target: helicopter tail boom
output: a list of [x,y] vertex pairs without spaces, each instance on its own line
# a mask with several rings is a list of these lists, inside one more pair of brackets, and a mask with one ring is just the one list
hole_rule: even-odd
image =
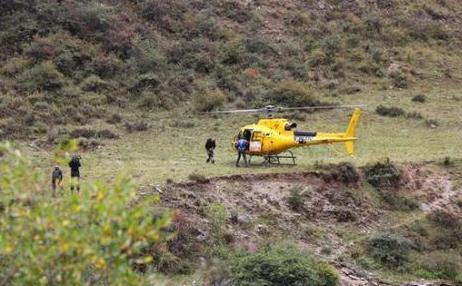
[[[356,135],[356,129],[360,116],[361,112],[359,108],[356,108],[350,120],[349,124],[345,133],[345,137],[350,138],[354,138]],[[346,141],[345,144],[346,152],[350,155],[353,153],[354,149],[353,141]]]

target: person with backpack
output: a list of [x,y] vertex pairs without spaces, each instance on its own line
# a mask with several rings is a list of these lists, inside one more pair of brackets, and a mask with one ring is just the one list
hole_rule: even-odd
[[237,142],[236,144],[236,148],[238,152],[238,155],[236,163],[236,167],[240,167],[239,163],[242,155],[243,158],[245,163],[246,168],[248,165],[246,157],[246,152],[248,148],[249,144],[249,142],[243,138],[241,138],[239,137]]
[[71,190],[72,192],[76,186],[76,189],[78,193],[80,190],[80,172],[79,168],[81,167],[80,159],[82,158],[79,155],[75,154],[72,157],[71,161],[69,162],[69,166],[71,170]]
[[59,185],[60,188],[63,180],[63,173],[59,166],[55,166],[55,168],[52,173],[52,196],[55,197],[56,197],[56,189]]
[[216,147],[216,143],[214,139],[210,138],[208,138],[206,142],[205,147],[207,153],[208,159],[207,157],[206,163],[212,162],[210,163],[214,164],[215,163],[214,156],[214,151]]

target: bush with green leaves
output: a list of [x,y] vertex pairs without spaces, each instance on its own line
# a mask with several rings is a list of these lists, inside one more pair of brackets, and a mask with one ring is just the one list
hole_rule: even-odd
[[36,65],[32,68],[23,72],[19,77],[18,84],[20,89],[30,92],[37,91],[55,91],[60,89],[66,84],[66,80],[64,76],[57,70],[55,65],[51,62],[43,62],[43,63]]
[[289,205],[292,210],[297,211],[301,209],[303,207],[305,199],[299,187],[294,187],[296,188],[292,188],[289,192],[289,195],[287,199],[287,201]]
[[222,204],[218,203],[212,203],[205,209],[205,213],[209,223],[210,227],[211,233],[216,240],[219,241],[223,238],[225,229],[226,220],[228,217],[226,210]]
[[393,268],[400,267],[404,265],[408,261],[409,255],[411,251],[415,246],[413,242],[397,234],[387,233],[379,233],[368,239],[366,247],[369,255],[377,262],[385,266]]
[[397,117],[406,115],[406,113],[402,108],[398,107],[387,107],[382,105],[378,105],[376,109],[376,113],[382,116],[391,117]]
[[400,186],[402,175],[400,169],[387,159],[385,162],[379,162],[367,168],[366,173],[366,178],[368,182],[373,186],[377,188],[396,188]]
[[346,184],[355,183],[359,181],[360,176],[358,171],[354,165],[348,162],[342,162],[335,166],[335,170],[333,171],[332,176],[335,180],[338,180]]
[[337,285],[338,277],[336,273],[332,267],[326,263],[317,260],[309,253],[300,249],[293,245],[281,244],[271,244],[261,248],[253,253],[243,251],[236,253],[225,261],[229,265],[231,285],[280,285],[295,286],[300,285],[323,286],[332,286]]
[[274,104],[291,107],[296,106],[312,106],[316,105],[320,103],[316,97],[314,91],[310,87],[305,84],[301,82],[295,81],[283,81],[276,86],[266,97],[266,101],[272,104]]
[[413,199],[409,197],[404,196],[393,190],[380,190],[379,193],[383,200],[393,208],[393,209],[401,211],[411,211],[417,209],[419,206],[417,202]]
[[[158,199],[135,201],[135,188],[129,179],[119,179],[111,186],[100,184],[85,184],[80,193],[70,193],[66,190],[61,190],[59,198],[52,198],[49,189],[48,180],[44,181],[40,173],[31,166],[27,159],[9,143],[0,143],[0,190],[1,194],[0,209],[0,276],[4,285],[141,285],[146,278],[135,271],[137,265],[153,264],[153,257],[145,254],[143,250],[165,238],[164,229],[169,225],[169,217],[164,214],[154,217],[151,208]],[[58,157],[73,147],[55,150]],[[61,165],[68,161],[58,160]]]
[[423,261],[419,263],[418,268],[419,269],[418,273],[428,279],[446,279],[455,282],[458,286],[462,281],[462,274],[460,270],[462,269],[462,260],[460,256],[454,253],[437,253],[430,256],[429,258],[427,255]]
[[225,93],[218,89],[206,89],[202,94],[198,95],[197,100],[196,98],[195,107],[196,111],[202,112],[206,112],[211,111],[217,108],[222,106],[227,100],[227,97]]

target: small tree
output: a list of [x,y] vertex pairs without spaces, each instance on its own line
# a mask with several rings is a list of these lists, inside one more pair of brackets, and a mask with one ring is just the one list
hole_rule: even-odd
[[227,218],[227,214],[225,209],[223,205],[219,203],[213,203],[207,207],[206,211],[206,215],[210,225],[210,229],[212,233],[219,242],[223,236],[225,228],[225,223]]
[[134,265],[150,263],[154,258],[143,255],[143,249],[162,239],[162,229],[168,225],[169,219],[164,215],[155,218],[147,205],[148,201],[133,203],[135,189],[130,180],[120,179],[111,187],[100,184],[92,184],[83,188],[80,194],[66,194],[54,200],[51,199],[39,175],[22,155],[9,144],[0,144],[0,191],[1,195],[0,212],[0,275],[4,284],[11,285],[128,285],[140,285],[144,278],[135,272]]

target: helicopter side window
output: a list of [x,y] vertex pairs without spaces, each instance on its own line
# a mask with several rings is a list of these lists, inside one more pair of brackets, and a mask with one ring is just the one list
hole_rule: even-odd
[[263,139],[263,135],[262,132],[256,131],[254,131],[252,135],[252,141],[261,141]]

